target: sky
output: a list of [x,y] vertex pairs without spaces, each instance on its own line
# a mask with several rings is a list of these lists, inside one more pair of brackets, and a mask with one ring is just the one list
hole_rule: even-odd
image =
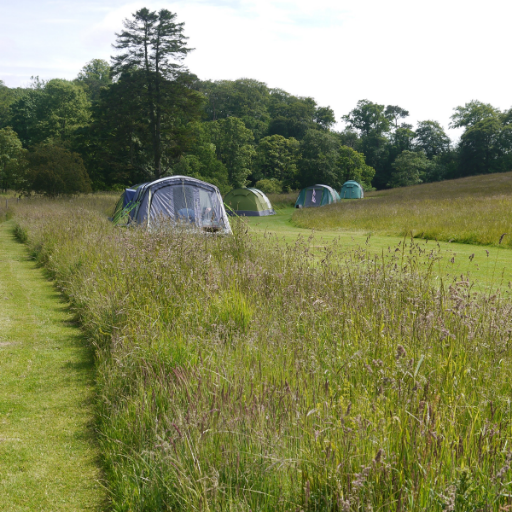
[[430,119],[441,123],[453,140],[460,136],[458,130],[448,130],[453,108],[475,99],[502,109],[512,108],[512,81],[510,21],[512,17],[512,2],[504,0],[286,0],[142,0],[138,2],[118,0],[0,0],[0,78],[8,87],[29,86],[31,77],[73,79],[87,62],[95,58],[109,60],[114,53],[115,33],[121,30],[123,20],[142,7],[154,10],[165,8],[176,13],[194,50],[185,61],[186,66],[201,79],[219,80],[223,79],[252,78],[295,95],[313,97],[320,106],[329,106],[334,110],[340,131],[344,126],[340,116],[349,113],[362,98],[385,105],[398,105],[410,112],[409,123]]

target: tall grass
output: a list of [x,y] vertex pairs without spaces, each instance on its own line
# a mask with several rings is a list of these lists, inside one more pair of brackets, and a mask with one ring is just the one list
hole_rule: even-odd
[[416,237],[473,244],[498,245],[503,234],[508,233],[501,242],[505,246],[512,247],[512,173],[502,173],[461,179],[372,193],[368,194],[368,198],[361,201],[351,200],[327,207],[298,210],[294,213],[293,220],[297,226],[318,229],[344,229],[403,236],[412,233]]
[[477,296],[465,278],[449,285],[431,286],[436,255],[411,241],[389,249],[389,257],[375,258],[360,250],[344,254],[335,244],[325,247],[321,263],[314,262],[308,239],[284,247],[271,238],[252,240],[242,223],[235,225],[233,237],[192,236],[176,231],[145,232],[141,230],[114,228],[99,211],[108,210],[108,197],[90,207],[86,200],[20,205],[16,210],[19,236],[28,242],[41,264],[45,265],[71,300],[77,316],[96,349],[98,432],[113,511],[363,511],[508,510],[512,504],[511,344],[512,308],[508,295]]
[[277,210],[294,206],[300,191],[291,191],[293,192],[288,192],[277,194],[266,194],[272,204],[273,208]]

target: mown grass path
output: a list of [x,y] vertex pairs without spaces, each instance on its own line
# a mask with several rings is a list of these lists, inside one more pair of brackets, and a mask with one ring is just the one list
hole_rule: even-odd
[[71,323],[72,318],[61,298],[44,275],[29,258],[25,247],[14,239],[12,222],[0,223],[0,511],[66,511],[101,510],[104,494],[99,483],[98,453],[92,437],[93,403],[93,364],[92,353],[85,343],[78,328]]

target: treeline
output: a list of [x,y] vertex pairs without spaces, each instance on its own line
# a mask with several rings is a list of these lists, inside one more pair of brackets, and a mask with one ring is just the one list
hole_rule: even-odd
[[323,183],[339,189],[344,181],[355,178],[367,189],[392,187],[512,169],[512,109],[506,112],[476,101],[455,109],[451,126],[466,128],[459,143],[455,148],[439,123],[430,120],[419,122],[415,128],[405,122],[410,113],[399,106],[384,106],[362,99],[353,110],[342,118],[346,127],[343,131],[333,130],[336,120],[332,108],[319,106],[313,98],[295,96],[252,79],[213,82],[200,80],[182,65],[188,51],[183,23],[176,22],[176,15],[164,9],[158,12],[141,9],[124,23],[125,28],[117,37],[115,47],[118,51],[110,63],[97,59],[86,64],[74,81],[56,79],[45,81],[35,78],[28,89],[11,89],[0,83],[0,187],[52,195],[92,190],[115,189],[172,174],[185,174],[215,183],[224,192],[233,187],[253,184],[268,192],[295,189],[315,183]]

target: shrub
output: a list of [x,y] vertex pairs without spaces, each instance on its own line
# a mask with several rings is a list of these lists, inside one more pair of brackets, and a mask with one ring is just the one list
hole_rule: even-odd
[[64,147],[47,143],[41,143],[32,148],[26,155],[28,167],[25,176],[25,181],[22,186],[22,190],[27,193],[33,192],[51,197],[81,193],[91,192],[91,183],[82,159],[77,153],[71,152]]
[[282,183],[275,179],[263,179],[256,182],[256,187],[266,194],[280,194],[282,191]]

